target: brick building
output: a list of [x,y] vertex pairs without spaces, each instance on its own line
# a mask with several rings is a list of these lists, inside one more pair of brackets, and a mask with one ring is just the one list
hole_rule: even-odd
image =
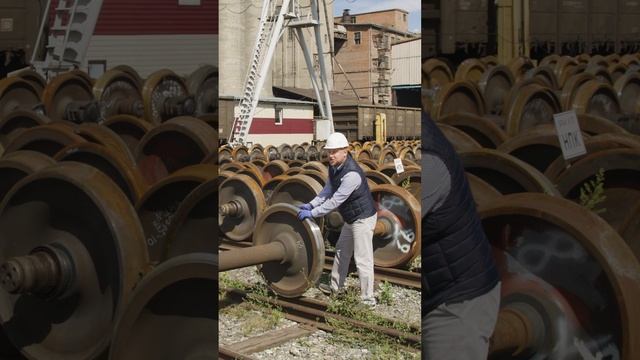
[[334,36],[336,58],[343,68],[334,67],[334,87],[335,91],[352,92],[352,86],[362,102],[373,104],[390,105],[392,101],[391,80],[392,67],[391,62],[391,45],[396,42],[416,38],[417,35],[408,31],[408,12],[400,9],[394,9],[356,14],[350,14],[346,8],[342,16],[333,18],[336,25]]

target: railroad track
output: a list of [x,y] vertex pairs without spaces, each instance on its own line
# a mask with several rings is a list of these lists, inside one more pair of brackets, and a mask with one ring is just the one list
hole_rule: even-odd
[[[220,359],[250,359],[250,354],[262,351],[303,336],[309,335],[316,329],[331,332],[336,330],[330,323],[330,319],[337,320],[354,327],[386,336],[391,339],[405,350],[413,352],[417,352],[420,347],[420,328],[402,323],[402,327],[407,327],[411,332],[398,331],[398,324],[389,319],[390,326],[386,327],[352,319],[326,311],[328,303],[316,299],[304,297],[294,298],[285,298],[257,297],[257,300],[276,306],[283,310],[286,318],[299,324],[297,327],[282,329],[237,343],[220,347]],[[224,289],[226,296],[235,301],[242,301],[248,296],[247,292],[237,289]]]

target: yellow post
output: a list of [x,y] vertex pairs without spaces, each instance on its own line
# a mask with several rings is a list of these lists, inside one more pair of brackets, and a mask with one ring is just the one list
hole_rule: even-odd
[[387,135],[386,128],[386,114],[384,113],[376,113],[375,122],[375,141],[378,143],[384,143],[386,139]]
[[520,56],[529,57],[529,29],[530,25],[529,16],[529,0],[499,0],[497,5],[498,17],[498,59],[500,63],[507,64],[513,59]]

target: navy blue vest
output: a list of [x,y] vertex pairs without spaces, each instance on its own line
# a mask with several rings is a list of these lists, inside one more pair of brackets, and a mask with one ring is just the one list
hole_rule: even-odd
[[358,173],[361,179],[361,185],[337,208],[346,223],[351,224],[357,220],[367,218],[373,216],[376,212],[376,207],[370,189],[368,185],[366,176],[360,167],[349,154],[342,167],[338,170],[332,166],[329,167],[329,180],[334,191],[338,189],[342,181],[342,177],[349,172],[354,171]]
[[498,283],[499,277],[491,252],[491,248],[482,227],[462,164],[454,149],[433,121],[423,112],[422,125],[422,151],[439,157],[445,164],[451,176],[451,190],[441,207],[429,214],[423,214],[422,225],[422,314],[425,315],[443,303],[454,303],[472,299],[489,291]]

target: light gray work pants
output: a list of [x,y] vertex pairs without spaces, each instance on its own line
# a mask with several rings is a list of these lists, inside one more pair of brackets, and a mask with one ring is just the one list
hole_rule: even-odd
[[373,233],[377,218],[377,213],[372,216],[364,219],[360,219],[351,224],[345,222],[343,226],[338,240],[336,244],[336,250],[331,275],[331,288],[335,291],[343,287],[347,275],[351,257],[354,256],[360,282],[361,290],[361,299],[366,300],[370,300],[374,299],[374,271],[373,248]]
[[462,302],[449,304],[442,304],[424,316],[422,320],[422,360],[476,360],[487,359],[490,338],[493,333],[499,309],[501,283],[498,283],[492,290],[473,299]]

